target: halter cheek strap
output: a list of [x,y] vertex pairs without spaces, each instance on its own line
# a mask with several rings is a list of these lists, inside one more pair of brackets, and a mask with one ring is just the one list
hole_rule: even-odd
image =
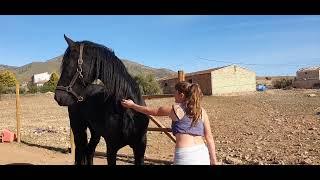
[[76,93],[77,92],[74,92],[72,88],[78,77],[79,77],[85,87],[86,83],[84,81],[82,71],[82,67],[83,61],[82,56],[83,52],[84,44],[80,44],[80,52],[79,56],[78,61],[77,71],[73,77],[69,85],[67,86],[57,86],[56,89],[59,90],[66,91],[66,92],[71,94],[72,95],[76,98],[78,102],[80,102],[84,100],[84,98]]

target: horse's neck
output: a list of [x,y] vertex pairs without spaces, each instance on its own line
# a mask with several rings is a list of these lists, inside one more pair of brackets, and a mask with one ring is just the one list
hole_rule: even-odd
[[[119,97],[115,95],[119,95],[122,96],[118,98],[128,98],[130,97],[136,99],[137,101],[141,101],[142,97],[140,92],[135,89],[140,87],[135,87],[133,86],[138,86],[137,84],[135,85],[134,82],[135,81],[130,75],[128,72],[120,72],[118,71],[112,72],[114,77],[122,78],[120,79],[112,79],[113,82],[111,82],[111,79],[107,77],[104,76],[108,74],[104,73],[111,70],[105,69],[108,65],[100,62],[96,68],[98,68],[98,72],[96,76],[102,81],[107,90],[110,96],[111,95],[117,97]],[[120,90],[115,89],[115,86],[119,87],[117,83],[125,83],[127,84],[127,88],[126,92],[115,92]]]
[[[135,88],[131,86],[130,80],[133,81],[135,80],[129,78],[132,78],[130,77],[126,78],[121,75],[117,74],[116,76],[122,78],[120,79],[114,79],[113,82],[110,83],[110,79],[109,79],[106,77],[100,77],[100,79],[104,85],[108,91],[109,94],[110,92],[110,95],[120,94],[130,97],[128,96],[134,97],[138,95],[136,94],[131,94],[135,92],[135,90],[133,89],[127,91],[126,94],[121,94],[124,93],[126,92],[117,92],[117,89],[113,88],[118,84],[116,83],[125,83],[129,85],[128,88]],[[104,74],[102,73],[99,74],[102,76],[104,76]]]

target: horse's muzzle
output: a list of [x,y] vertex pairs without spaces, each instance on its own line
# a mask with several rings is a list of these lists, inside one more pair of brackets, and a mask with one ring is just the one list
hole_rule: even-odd
[[73,96],[64,91],[58,90],[55,91],[55,95],[54,97],[55,101],[60,105],[58,106],[69,106],[74,104],[75,102],[76,104],[76,100],[72,97]]

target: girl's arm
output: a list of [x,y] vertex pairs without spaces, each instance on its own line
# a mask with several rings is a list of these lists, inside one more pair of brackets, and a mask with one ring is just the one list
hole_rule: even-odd
[[122,106],[126,107],[127,108],[131,108],[139,112],[143,113],[147,115],[160,116],[169,116],[172,110],[172,107],[170,106],[164,106],[156,108],[152,107],[142,106],[139,105],[134,103],[131,99],[125,100],[123,99],[121,102]]
[[204,124],[204,136],[207,143],[209,153],[210,157],[210,164],[215,165],[217,165],[217,159],[216,154],[215,145],[212,134],[209,120],[208,116],[205,110],[203,109],[201,109],[205,112],[203,112]]

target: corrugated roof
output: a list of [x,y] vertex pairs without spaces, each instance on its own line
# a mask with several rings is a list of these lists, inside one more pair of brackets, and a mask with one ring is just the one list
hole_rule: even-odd
[[185,76],[190,76],[200,74],[210,73],[210,72],[220,69],[230,66],[233,66],[231,65],[227,65],[229,66],[224,66],[210,69],[206,70],[199,71],[190,73],[186,73]]
[[[209,73],[216,70],[224,68],[230,66],[234,66],[232,65],[234,64],[220,67],[218,67],[205,70],[199,71],[188,73],[185,74],[185,77],[190,76],[201,74]],[[158,80],[158,81],[165,80],[173,79],[178,78],[178,74],[177,74],[173,76],[172,76],[159,79]]]
[[314,66],[312,67],[301,68],[297,71],[305,71],[316,70],[320,70],[320,66]]

